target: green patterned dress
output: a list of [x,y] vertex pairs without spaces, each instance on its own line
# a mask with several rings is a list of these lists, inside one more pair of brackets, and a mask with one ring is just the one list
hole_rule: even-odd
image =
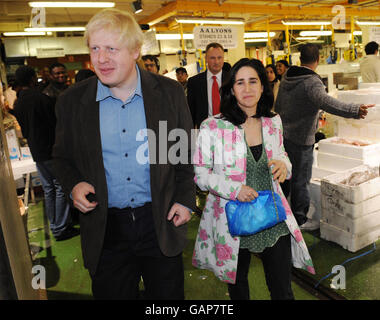
[[[247,162],[246,181],[246,185],[251,187],[257,191],[266,190],[271,190],[271,176],[269,170],[267,156],[262,144],[257,146],[251,147],[247,146]],[[268,229],[266,229],[253,235],[245,236],[240,236],[240,248],[248,248],[250,252],[257,253],[262,252],[265,248],[273,246],[281,236],[289,234],[289,230],[285,221],[284,221]]]

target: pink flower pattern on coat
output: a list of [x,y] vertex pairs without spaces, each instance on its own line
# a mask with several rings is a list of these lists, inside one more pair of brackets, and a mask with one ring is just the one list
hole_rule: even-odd
[[221,206],[220,208],[220,200],[218,197],[218,201],[215,201],[213,205],[214,212],[214,216],[218,221],[220,214],[223,214],[224,210]]
[[199,238],[204,241],[206,241],[208,238],[207,231],[204,229],[200,229],[199,234]]
[[[212,271],[220,280],[229,283],[235,283],[240,238],[231,236],[228,230],[228,226],[224,208],[229,199],[236,200],[237,192],[245,182],[246,178],[245,172],[246,168],[246,149],[244,141],[244,130],[240,127],[236,127],[227,121],[213,117],[210,117],[202,123],[199,132],[199,137],[194,155],[195,175],[195,180],[201,189],[210,191],[206,201],[206,205],[200,222],[200,226],[194,250],[194,255],[192,261],[195,267]],[[287,215],[286,223],[292,236],[292,246],[296,246],[297,250],[292,250],[292,258],[294,266],[303,268],[311,273],[315,273],[312,261],[301,233],[295,219],[278,183],[273,181],[274,190],[279,193]],[[263,142],[268,158],[283,160],[291,171],[291,165],[283,146],[281,117],[277,116],[272,118],[261,118],[262,124]],[[214,159],[222,159],[222,163],[215,166]]]
[[236,272],[232,271],[228,271],[230,272],[226,272],[226,276],[231,279],[236,279]]
[[217,129],[217,124],[215,120],[212,120],[211,122],[210,120],[209,127],[212,131],[216,129]]
[[215,249],[216,247],[216,255],[218,260],[222,261],[231,259],[232,255],[232,248],[226,244],[222,244],[218,243],[220,244],[216,244]]
[[299,242],[303,240],[302,234],[300,230],[301,229],[297,229],[293,232],[295,233],[295,238],[297,242]]

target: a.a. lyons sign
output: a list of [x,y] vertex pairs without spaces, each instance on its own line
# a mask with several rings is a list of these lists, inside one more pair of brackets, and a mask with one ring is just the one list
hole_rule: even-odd
[[222,27],[198,26],[193,29],[194,39],[194,45],[196,49],[204,50],[209,43],[217,42],[227,49],[232,49],[237,47],[237,31],[235,27],[226,26]]

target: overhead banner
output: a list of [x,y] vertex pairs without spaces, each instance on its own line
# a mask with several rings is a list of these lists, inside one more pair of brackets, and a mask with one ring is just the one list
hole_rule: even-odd
[[198,26],[193,29],[194,39],[194,44],[196,49],[205,50],[206,46],[210,43],[216,42],[220,44],[227,49],[232,49],[237,47],[237,31],[235,27],[218,27],[202,26]]

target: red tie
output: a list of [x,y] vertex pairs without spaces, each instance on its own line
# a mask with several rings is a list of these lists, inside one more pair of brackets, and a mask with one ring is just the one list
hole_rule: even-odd
[[216,80],[216,76],[212,76],[213,80],[212,89],[212,99],[213,115],[221,113],[220,112],[220,99],[219,88],[218,84]]

